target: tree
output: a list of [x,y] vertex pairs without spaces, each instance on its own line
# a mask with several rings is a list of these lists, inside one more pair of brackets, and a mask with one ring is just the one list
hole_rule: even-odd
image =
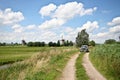
[[45,46],[45,42],[41,42],[41,46],[44,47]]
[[33,42],[28,42],[27,46],[32,47],[33,46]]
[[94,42],[93,40],[89,42],[90,47],[91,46],[95,46],[95,40]]
[[81,47],[83,45],[88,45],[89,43],[89,35],[86,31],[86,29],[84,29],[80,32],[78,32],[78,34],[76,38],[76,43],[77,47]]
[[71,40],[69,44],[71,46],[73,46],[73,42]]
[[53,46],[53,44],[54,43],[50,42],[48,43],[49,47]]
[[107,41],[106,39],[104,43],[107,44],[112,44],[116,43],[116,40],[112,39],[108,39]]
[[61,46],[60,45],[60,41],[58,39],[57,43],[57,47]]

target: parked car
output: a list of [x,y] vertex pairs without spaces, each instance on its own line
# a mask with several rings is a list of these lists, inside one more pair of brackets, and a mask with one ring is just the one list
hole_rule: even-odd
[[82,45],[80,48],[80,52],[89,52],[89,48],[88,45]]

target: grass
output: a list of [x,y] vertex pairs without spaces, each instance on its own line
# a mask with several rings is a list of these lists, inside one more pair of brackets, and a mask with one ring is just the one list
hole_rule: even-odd
[[91,50],[90,59],[96,68],[109,80],[120,80],[120,45],[118,44],[113,44],[109,45],[99,45],[97,46]]
[[57,80],[60,76],[64,67],[69,59],[71,58],[69,57],[73,55],[77,52],[76,48],[70,47],[61,47],[57,48],[50,48],[50,50],[37,53],[38,54],[35,54],[31,57],[19,63],[17,63],[6,69],[0,70],[0,80]]
[[50,48],[46,47],[32,47],[18,46],[2,46],[4,47],[0,47],[0,65],[11,63],[18,61],[24,60],[24,59],[28,58],[34,54],[38,52],[42,52],[48,50],[50,50]]
[[84,68],[82,64],[82,60],[84,55],[84,53],[79,54],[79,57],[77,58],[76,65],[76,75],[77,79],[75,80],[89,80],[89,79]]

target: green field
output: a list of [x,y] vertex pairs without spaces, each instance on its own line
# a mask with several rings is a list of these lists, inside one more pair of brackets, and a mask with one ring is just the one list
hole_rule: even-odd
[[92,49],[90,53],[91,53],[90,56],[90,58],[95,67],[103,74],[104,74],[105,77],[109,80],[120,80],[120,45],[118,44],[112,44],[110,45],[99,45]]
[[18,61],[20,61],[30,57],[30,56],[39,52],[41,52],[50,50],[50,48],[46,47],[33,47],[19,46],[2,46],[4,47],[0,47],[0,65],[11,63]]
[[[19,54],[17,55],[23,56],[24,60],[24,61],[17,63],[15,63],[10,67],[6,69],[1,69],[0,72],[0,80],[57,80],[61,75],[62,71],[65,66],[67,62],[70,58],[70,56],[74,55],[74,54],[79,51],[76,48],[72,47],[50,47],[52,48],[48,47],[35,47],[37,48],[33,47],[1,47],[1,55],[6,57],[7,54],[9,57],[8,61],[9,61],[13,58],[10,58],[13,56],[17,59],[19,59],[20,58],[13,55]],[[30,55],[24,57],[25,56],[23,55],[28,54]],[[12,55],[10,55],[11,53]],[[3,58],[2,60],[4,60]],[[6,51],[7,50],[9,51]]]

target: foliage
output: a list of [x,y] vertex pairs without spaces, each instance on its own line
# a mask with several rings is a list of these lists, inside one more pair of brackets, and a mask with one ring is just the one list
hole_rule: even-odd
[[79,47],[83,45],[88,45],[89,43],[89,35],[85,30],[84,28],[81,32],[78,32],[78,34],[76,38],[76,43],[77,47]]
[[61,72],[69,59],[70,59],[70,56],[74,54],[75,52],[76,54],[76,49],[74,48],[70,48],[69,46],[69,51],[67,47],[63,48],[64,47],[53,48],[49,48],[51,47],[48,48],[52,50],[42,52],[38,52],[40,53],[34,55],[28,59],[27,59],[24,61],[17,64],[17,63],[6,69],[0,70],[0,80],[57,80],[62,72]]
[[98,70],[104,74],[108,80],[120,80],[120,45],[118,44],[113,44],[109,45],[111,44],[107,44],[105,45],[99,45],[92,49],[90,54],[90,58],[92,62]]
[[45,42],[28,42],[27,46],[30,47],[44,47],[45,46]]
[[6,43],[0,43],[0,46],[6,46]]
[[71,41],[66,40],[68,41],[64,41],[64,42],[61,46],[59,39],[56,44],[56,42],[49,42],[48,45],[50,47],[58,47],[62,46],[60,47],[65,46],[73,46],[73,42]]
[[109,39],[105,41],[105,44],[115,44],[116,42],[117,41],[113,39]]
[[95,46],[95,40],[94,42],[93,40],[89,42],[90,47],[91,46]]

